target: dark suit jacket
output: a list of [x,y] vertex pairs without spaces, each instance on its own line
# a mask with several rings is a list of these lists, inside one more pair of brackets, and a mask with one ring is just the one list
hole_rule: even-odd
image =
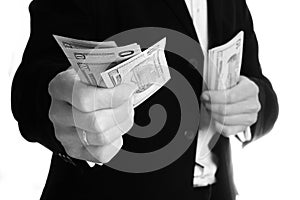
[[[221,136],[213,149],[218,165],[216,177],[218,182],[212,186],[194,189],[192,184],[196,145],[195,140],[182,156],[170,165],[162,169],[153,172],[134,174],[117,171],[106,166],[89,168],[85,162],[73,159],[69,162],[62,156],[65,152],[62,146],[55,138],[52,124],[48,117],[48,113],[51,99],[48,93],[48,85],[51,79],[60,72],[66,70],[70,65],[52,36],[53,34],[80,39],[102,41],[111,36],[126,30],[142,27],[162,27],[178,31],[189,36],[197,41],[197,36],[187,9],[183,0],[84,0],[35,0],[30,4],[31,24],[31,35],[20,66],[15,75],[12,88],[12,111],[19,125],[20,132],[25,139],[31,142],[38,142],[54,152],[47,182],[42,197],[44,199],[63,199],[64,197],[72,199],[89,199],[93,198],[108,199],[128,198],[133,199],[168,199],[172,197],[176,199],[206,199],[210,194],[215,199],[234,199],[236,192],[232,179],[232,173],[229,140]],[[269,81],[262,73],[258,58],[258,45],[249,11],[244,0],[208,0],[209,49],[222,44],[228,41],[242,29],[245,33],[243,60],[241,74],[247,76],[259,86],[259,98],[263,108],[259,113],[257,123],[251,126],[253,140],[267,133],[272,127],[277,118],[278,112],[277,98]],[[166,110],[173,113],[167,128],[152,139],[146,140],[136,140],[130,137],[124,138],[124,148],[138,152],[148,151],[164,145],[171,139],[174,131],[170,125],[174,119],[177,124],[178,116],[175,100],[169,97],[168,89],[162,88],[155,96],[137,108],[135,120],[141,124],[145,123],[145,114],[150,105],[158,102],[164,105],[174,105]],[[201,77],[196,75],[190,65],[180,58],[170,54],[167,57],[169,65],[177,68],[189,81],[199,97],[201,92]]]

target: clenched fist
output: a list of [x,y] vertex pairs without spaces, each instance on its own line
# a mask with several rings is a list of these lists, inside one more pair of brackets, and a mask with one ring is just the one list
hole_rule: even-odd
[[68,69],[55,77],[49,84],[49,93],[52,99],[51,105],[49,113],[49,117],[54,126],[56,138],[61,142],[69,156],[79,159],[88,161],[106,163],[112,159],[118,152],[121,148],[123,143],[122,136],[130,130],[134,123],[134,112],[132,99],[132,95],[137,88],[135,85],[123,84],[111,89],[103,88],[99,88],[87,85],[81,82],[76,72],[72,69]]
[[217,131],[227,137],[231,135],[235,135],[240,132],[244,131],[253,124],[257,121],[258,112],[260,111],[261,107],[259,100],[259,89],[257,85],[252,81],[245,76],[241,76],[239,81],[237,85],[227,90],[218,90],[204,91],[202,95],[206,109],[210,111],[211,115],[214,120],[215,127]]

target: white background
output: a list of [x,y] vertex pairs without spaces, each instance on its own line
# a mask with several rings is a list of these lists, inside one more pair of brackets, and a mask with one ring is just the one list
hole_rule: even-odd
[[[243,149],[239,148],[238,142],[234,141],[233,148],[235,180],[240,194],[239,200],[294,199],[300,199],[299,187],[300,173],[299,155],[300,151],[298,122],[299,104],[300,100],[299,89],[299,45],[300,32],[299,23],[300,16],[299,11],[300,5],[297,0],[248,1],[248,5],[252,13],[255,27],[260,46],[260,58],[264,73],[271,81],[278,96],[280,108],[279,118],[274,128],[270,134]],[[29,0],[6,0],[1,2],[0,22],[1,26],[0,37],[1,72],[0,95],[0,118],[1,122],[0,131],[0,199],[38,199],[44,186],[49,167],[51,152],[39,145],[26,142],[19,133],[17,125],[12,116],[10,109],[10,88],[13,75],[18,66],[29,35],[29,16],[28,9]]]

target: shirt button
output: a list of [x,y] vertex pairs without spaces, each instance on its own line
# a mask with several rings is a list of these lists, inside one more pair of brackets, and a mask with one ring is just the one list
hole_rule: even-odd
[[187,139],[190,140],[194,139],[195,135],[195,132],[193,131],[188,131],[190,130],[186,131],[185,130],[184,134]]
[[200,11],[199,7],[197,10],[197,13],[201,12]]

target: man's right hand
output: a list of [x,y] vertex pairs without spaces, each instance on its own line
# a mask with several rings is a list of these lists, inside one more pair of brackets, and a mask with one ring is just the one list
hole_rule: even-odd
[[135,85],[123,84],[111,89],[94,87],[81,82],[76,72],[70,68],[56,76],[49,84],[49,93],[52,99],[49,113],[49,117],[54,126],[56,138],[62,143],[68,155],[74,158],[88,161],[106,163],[110,161],[118,152],[121,148],[123,143],[122,135],[128,132],[134,124],[134,113],[132,95],[137,88]]

